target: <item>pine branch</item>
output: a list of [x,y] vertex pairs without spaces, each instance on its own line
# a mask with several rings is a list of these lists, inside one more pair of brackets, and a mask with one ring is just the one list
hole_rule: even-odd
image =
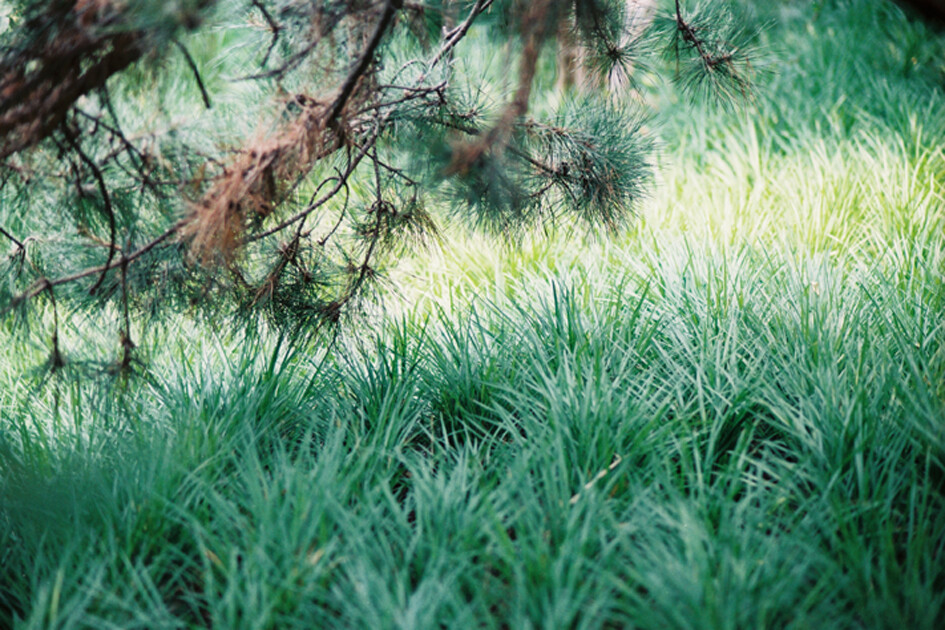
[[272,52],[277,44],[283,28],[276,22],[260,0],[252,0],[251,5],[260,11],[264,19],[267,23],[272,33],[272,39],[262,60],[261,66],[265,67],[267,64]]
[[547,35],[547,14],[551,5],[551,0],[543,0],[531,4],[530,8],[522,17],[522,28],[525,43],[519,69],[519,83],[513,98],[506,106],[499,120],[488,133],[476,142],[455,148],[452,160],[446,171],[447,175],[467,171],[485,153],[497,145],[504,146],[512,130],[514,123],[528,111],[528,104],[531,92],[540,49]]
[[176,37],[171,41],[177,46],[184,56],[185,60],[192,72],[199,89],[206,109],[211,109],[212,107],[210,99],[196,64],[186,47]]
[[337,120],[352,94],[357,83],[364,74],[372,60],[384,34],[391,22],[396,8],[402,5],[402,0],[387,0],[375,31],[365,49],[340,88],[338,96],[329,109],[325,122],[326,127],[335,128]]
[[104,269],[97,282],[90,288],[89,293],[94,294],[101,285],[104,280],[106,272],[113,260],[116,249],[116,222],[109,192],[101,171],[96,164],[82,149],[77,139],[70,133],[66,133],[67,140],[83,162],[88,166],[97,182],[103,201],[105,213],[108,219],[110,232],[108,254]]
[[98,266],[85,269],[53,279],[41,278],[34,282],[31,287],[11,299],[10,304],[3,312],[8,312],[24,301],[30,300],[49,288],[71,283],[99,274],[103,274],[124,264],[130,263],[148,254],[155,248],[179,232],[186,224],[186,220],[180,220],[161,234],[130,254],[124,255],[118,260]]
[[[101,0],[99,2],[53,3],[49,6],[42,6],[41,13],[28,20],[22,37],[10,47],[0,63],[0,160],[31,147],[49,136],[64,120],[78,99],[103,87],[111,77],[123,71],[154,49],[143,47],[146,42],[160,41],[152,37],[168,25],[156,24],[151,32],[133,28],[130,23],[130,9],[123,3]],[[205,0],[199,5],[205,9],[212,4],[212,0]]]
[[[513,236],[521,226],[549,221],[565,214],[613,230],[631,213],[650,172],[638,118],[598,99],[570,102],[546,124],[527,119],[544,45],[569,26],[604,69],[630,59],[632,41],[620,7],[602,2],[447,2],[441,16],[423,15],[424,6],[393,0],[331,2],[250,0],[242,6],[265,31],[245,38],[259,46],[252,69],[229,67],[261,81],[246,93],[246,113],[219,107],[218,82],[208,85],[199,71],[207,62],[192,55],[177,36],[191,24],[182,17],[148,21],[167,12],[159,1],[69,0],[48,4],[30,0],[38,20],[10,39],[16,45],[0,59],[0,158],[11,157],[3,171],[12,184],[2,191],[4,203],[34,184],[54,199],[56,209],[77,203],[74,212],[31,220],[29,200],[23,202],[24,229],[58,231],[65,238],[21,240],[0,228],[0,235],[37,262],[19,270],[8,309],[48,291],[52,300],[73,300],[80,305],[109,302],[119,313],[120,369],[127,370],[133,360],[132,321],[146,310],[143,291],[156,291],[153,303],[186,304],[252,318],[261,304],[273,321],[332,323],[354,311],[375,284],[383,264],[437,229],[427,208],[451,206],[473,222]],[[687,60],[690,80],[741,85],[741,51],[702,25],[710,19],[677,3],[675,19],[667,19],[665,34]],[[518,58],[511,71],[511,96],[494,108],[454,55],[476,25],[517,44]],[[178,48],[199,89],[165,103],[167,83],[148,75],[146,86],[160,101],[154,109],[121,100],[130,92],[139,97],[140,76],[110,79],[170,42]],[[219,121],[201,116],[200,125],[167,120],[167,111],[188,113],[216,104]],[[262,124],[257,134],[233,141],[229,135],[252,119]],[[209,7],[209,0],[187,0],[180,12]],[[45,140],[50,150],[12,156]],[[136,233],[145,224],[153,237],[142,245]],[[89,210],[97,211],[91,228],[84,221]],[[232,124],[217,137],[205,133]],[[74,283],[73,291],[52,289]]]
[[7,231],[0,226],[0,235],[1,235],[13,242],[19,251],[25,250],[25,246],[23,242],[15,237]]

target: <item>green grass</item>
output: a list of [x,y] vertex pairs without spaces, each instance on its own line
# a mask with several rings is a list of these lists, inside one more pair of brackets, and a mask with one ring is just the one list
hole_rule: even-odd
[[[749,110],[731,113],[689,108],[665,85],[647,91],[660,110],[654,132],[662,145],[656,187],[630,232],[614,239],[566,232],[534,237],[512,252],[482,237],[461,238],[394,271],[400,287],[373,321],[330,346],[282,340],[272,333],[218,335],[187,319],[140,334],[149,369],[128,382],[112,381],[79,364],[41,382],[28,376],[48,350],[5,331],[0,358],[0,625],[18,628],[941,628],[945,623],[945,127],[942,39],[883,4],[864,1],[774,4],[764,44],[787,55],[773,67]],[[110,356],[113,334],[65,321],[63,339],[80,338]]]

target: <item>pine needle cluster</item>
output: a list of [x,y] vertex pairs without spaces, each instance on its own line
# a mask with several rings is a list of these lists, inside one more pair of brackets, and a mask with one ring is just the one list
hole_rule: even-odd
[[[557,112],[532,115],[533,92],[544,87],[540,63],[559,46],[578,46],[587,72],[610,79],[638,71],[643,53],[657,49],[645,25],[629,16],[626,3],[609,0],[431,0],[427,2],[344,0],[141,0],[23,0],[7,3],[10,27],[0,38],[0,236],[10,244],[0,285],[0,308],[29,318],[53,311],[50,367],[62,366],[58,326],[60,309],[117,322],[120,368],[133,364],[134,328],[165,312],[186,309],[256,322],[260,313],[295,331],[334,324],[357,312],[388,264],[420,245],[437,240],[444,211],[512,241],[528,226],[574,220],[616,231],[631,215],[649,180],[651,143],[636,110],[602,88],[564,96]],[[744,47],[730,39],[739,24],[717,8],[696,7],[686,14],[678,3],[662,22],[672,26],[661,35],[687,69],[678,71],[685,82],[728,98],[746,93],[751,75]],[[463,57],[487,46],[513,59],[503,84],[464,69]]]

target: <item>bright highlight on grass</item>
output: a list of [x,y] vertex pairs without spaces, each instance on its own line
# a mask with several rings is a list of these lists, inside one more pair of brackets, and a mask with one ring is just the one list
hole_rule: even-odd
[[562,232],[530,239],[514,252],[486,239],[453,237],[451,245],[403,266],[385,314],[334,344],[290,344],[267,335],[221,335],[185,318],[140,345],[155,348],[147,375],[118,387],[82,377],[36,382],[22,376],[43,359],[5,328],[0,368],[0,626],[20,628],[942,628],[945,620],[945,41],[885,3],[856,0],[818,5],[779,3],[758,19],[774,19],[763,46],[786,52],[747,111],[694,113],[666,86],[647,87],[656,111],[657,185],[630,232],[613,238]]

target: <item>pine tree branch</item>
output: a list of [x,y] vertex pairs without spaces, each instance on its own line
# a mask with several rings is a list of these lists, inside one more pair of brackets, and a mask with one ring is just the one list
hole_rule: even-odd
[[379,86],[379,90],[391,89],[404,91],[407,94],[400,98],[371,104],[366,106],[354,115],[357,116],[372,111],[376,111],[381,109],[390,108],[434,94],[441,95],[449,83],[445,80],[433,86],[425,87],[412,87],[388,85]]
[[[137,39],[132,33],[115,37],[111,43],[111,50],[83,71],[79,71],[78,66],[85,51],[69,49],[63,52],[61,59],[52,61],[48,65],[61,64],[66,67],[56,74],[48,67],[43,67],[36,76],[23,82],[22,87],[17,87],[5,102],[0,115],[0,160],[32,146],[50,135],[65,118],[72,105],[82,96],[104,85],[110,76],[125,69],[140,57],[143,52],[137,48]],[[14,63],[24,63],[23,59]]]
[[130,329],[131,325],[128,292],[127,274],[128,260],[123,257],[120,264],[121,278],[121,295],[123,327],[119,335],[119,339],[122,355],[119,365],[119,369],[122,373],[126,373],[130,367],[132,359],[132,351],[136,347],[131,338]]
[[[0,160],[31,147],[50,136],[64,120],[78,99],[104,86],[112,76],[121,72],[153,50],[147,47],[149,42],[161,42],[159,34],[163,29],[194,28],[200,22],[187,12],[168,23],[158,24],[145,31],[134,27],[133,10],[123,2],[102,0],[98,2],[49,2],[43,13],[27,21],[23,29],[23,37],[9,47],[0,62]],[[215,0],[200,0],[194,10],[205,10]]]
[[[318,32],[310,36],[308,43],[299,51],[292,55],[278,67],[268,71],[251,74],[240,77],[235,80],[242,81],[273,79],[280,79],[300,65],[310,55],[320,46],[322,37],[332,32],[346,13],[342,11],[335,15],[328,15],[326,19],[312,20],[320,22]],[[316,3],[312,3],[315,13],[322,17],[326,17]],[[276,34],[284,28],[273,21],[270,22],[270,27],[276,26]],[[275,39],[271,44],[265,58],[266,62],[275,44]],[[262,9],[261,3],[253,2],[253,6]],[[298,2],[298,4],[305,4],[305,2]]]
[[[681,6],[679,0],[675,0],[676,14],[676,21],[678,32],[681,34],[683,41],[695,50],[703,65],[707,72],[712,72],[715,68],[721,64],[730,64],[732,61],[732,54],[728,53],[724,54],[713,54],[707,47],[707,40],[701,38],[691,23],[683,18],[681,11]],[[676,51],[678,67],[678,44]]]
[[354,91],[356,84],[365,72],[373,59],[376,51],[394,15],[396,8],[402,5],[402,0],[387,0],[376,28],[367,46],[339,89],[339,94],[329,109],[325,121],[325,126],[329,128],[336,128],[336,122],[351,95]]
[[194,76],[204,102],[206,109],[211,109],[212,107],[210,99],[196,64],[194,60],[187,49],[179,39],[175,38],[172,41],[181,51],[186,61]]
[[180,231],[186,224],[186,220],[180,220],[173,225],[160,235],[133,252],[122,256],[119,260],[102,265],[84,269],[75,273],[62,276],[54,279],[42,278],[35,281],[32,286],[12,299],[9,305],[3,312],[7,312],[24,301],[32,299],[47,289],[61,285],[71,283],[98,274],[103,274],[118,267],[123,264],[130,263],[147,254],[159,245]]
[[493,4],[493,0],[477,0],[470,10],[464,22],[459,25],[447,33],[445,37],[446,41],[438,52],[428,63],[428,67],[432,68],[451,52],[466,35],[477,17]]
[[369,245],[359,269],[359,274],[357,279],[351,288],[347,299],[351,299],[360,289],[364,282],[370,269],[370,262],[377,245],[381,238],[381,229],[386,203],[383,199],[383,190],[376,144],[373,148],[372,160],[374,164],[374,170],[376,186],[376,200],[372,208],[375,215],[375,225],[372,231]]
[[40,290],[43,291],[48,291],[53,310],[53,317],[52,352],[50,359],[50,367],[53,372],[66,365],[60,350],[59,341],[59,318],[58,307],[53,286],[52,284],[47,282]]
[[349,163],[349,165],[341,175],[337,184],[323,196],[294,215],[274,226],[260,233],[249,236],[242,241],[244,245],[257,241],[277,233],[301,220],[325,204],[347,185],[348,179],[366,155],[381,132],[377,129],[370,139],[366,142],[364,146]]
[[[379,136],[390,114],[389,112],[381,115],[373,133],[363,144],[344,172],[340,174],[338,182],[329,192],[294,215],[266,230],[248,237],[242,241],[244,245],[257,241],[277,233],[302,220],[331,199],[343,188],[347,186],[347,180],[358,166]],[[417,87],[409,94],[410,98],[421,98],[426,92],[420,87],[425,79],[428,69],[436,65],[468,32],[476,17],[492,4],[492,0],[478,0],[471,9],[465,21],[446,36],[446,41],[439,51],[426,63],[426,70],[420,73],[415,81]],[[445,87],[445,81],[430,89],[437,92]],[[382,34],[382,20],[375,32],[375,37],[379,37],[378,33]],[[376,107],[370,107],[363,111],[379,109]],[[389,1],[387,6],[391,7],[394,3]],[[370,58],[362,55],[361,60]]]
[[0,234],[13,242],[17,246],[18,250],[24,250],[25,246],[23,242],[18,239],[1,227],[0,228]]
[[[73,108],[75,113],[103,128],[119,141],[134,167],[134,172],[129,171],[119,162],[119,166],[129,175],[139,177],[143,185],[148,187],[151,191],[157,193],[158,183],[153,180],[150,173],[146,171],[146,164],[150,157],[140,149],[127,137],[121,128],[117,116],[111,106],[107,91],[103,89],[101,96],[115,124],[111,125],[104,121],[101,116],[91,114],[78,107]],[[103,159],[103,163],[108,161],[118,154],[113,152],[108,155]]]
[[512,99],[506,106],[498,122],[479,140],[471,144],[454,149],[452,160],[445,170],[447,174],[465,172],[485,153],[496,145],[505,146],[516,121],[527,112],[531,92],[540,51],[547,34],[547,15],[551,5],[551,0],[541,0],[532,4],[522,17],[522,29],[525,41],[519,69],[518,86]]
[[[101,171],[96,164],[82,149],[77,139],[70,133],[66,133],[66,137],[73,149],[90,169],[97,182],[103,201],[105,212],[109,222],[110,242],[108,257],[104,266],[106,270],[112,262],[116,249],[116,222],[109,192]],[[94,294],[104,281],[106,271],[103,271],[97,282],[89,290],[89,294]]]
[[[115,234],[111,238],[109,258],[105,264],[89,268],[53,279],[40,278],[32,286],[11,300],[10,308],[53,287],[78,281],[99,274],[99,279],[93,287],[93,291],[99,286],[108,272],[119,267],[126,269],[129,264],[146,255],[159,245],[183,230],[191,222],[188,217],[177,222],[160,235],[134,252],[122,255],[116,260]],[[278,233],[296,223],[301,224],[311,214],[348,186],[348,180],[365,156],[371,151],[389,116],[389,112],[379,116],[375,121],[374,130],[358,148],[345,171],[340,173],[334,186],[325,194],[291,217],[268,229],[243,240],[244,245]],[[363,76],[374,56],[382,38],[390,24],[397,5],[396,0],[388,0],[369,43],[348,75],[331,107],[327,120],[336,120],[353,93],[358,80]],[[492,4],[492,0],[479,0],[471,9],[465,21],[446,35],[446,42],[425,67],[429,69],[445,58],[447,54],[466,34],[477,16]],[[80,157],[91,169],[106,201],[106,210],[111,222],[114,218],[107,189],[102,189],[104,176],[88,155],[80,149]],[[445,81],[426,89],[421,85],[426,75],[424,71],[416,78],[417,87],[405,89],[409,92],[404,101],[420,98],[428,94],[441,91],[445,86]],[[133,143],[117,128],[105,126],[130,152],[136,153],[139,158],[143,157]],[[98,124],[105,124],[100,119],[84,112],[80,114]]]
[[251,5],[259,10],[270,29],[272,33],[272,39],[261,63],[264,68],[267,64],[271,54],[278,42],[282,28],[273,18],[269,12],[262,3],[261,0],[252,0]]
[[[92,174],[104,199],[98,210],[109,221],[110,241],[95,237],[110,250],[105,263],[50,279],[35,271],[28,276],[36,280],[11,301],[15,305],[61,285],[98,276],[93,293],[119,268],[122,344],[130,340],[129,303],[137,285],[129,282],[129,268],[140,259],[190,239],[191,253],[210,253],[203,261],[225,262],[225,268],[209,271],[233,278],[211,276],[206,288],[222,286],[256,302],[269,296],[274,308],[297,312],[314,307],[326,322],[342,315],[341,308],[369,289],[376,258],[387,252],[392,238],[425,227],[422,202],[417,201],[420,178],[412,179],[413,170],[399,168],[399,139],[390,135],[419,118],[436,122],[452,108],[447,101],[453,52],[493,0],[462,3],[467,12],[459,26],[443,26],[438,47],[425,63],[420,57],[385,71],[377,60],[388,53],[384,42],[398,21],[402,0],[374,0],[362,3],[315,3],[304,0],[288,1],[284,24],[276,23],[263,0],[250,0],[273,30],[264,65],[282,34],[299,34],[310,39],[292,43],[305,48],[279,68],[260,76],[282,76],[314,50],[312,63],[337,53],[351,56],[343,66],[327,65],[312,82],[336,86],[332,93],[281,101],[274,112],[271,130],[228,150],[215,141],[210,150],[229,155],[219,160],[193,149],[179,158],[184,141],[149,148],[148,140],[125,136],[104,91],[101,98],[108,112],[67,107],[83,117],[88,136],[66,135],[72,146],[66,153],[79,158]],[[508,191],[526,206],[523,217],[546,216],[533,210],[546,192],[557,203],[566,195],[577,201],[615,198],[624,192],[600,194],[592,187],[598,181],[610,183],[605,174],[587,184],[598,172],[615,169],[605,156],[582,168],[580,140],[549,138],[547,134],[522,134],[522,121],[528,109],[541,47],[559,23],[560,11],[550,0],[540,0],[525,6],[518,32],[523,45],[514,92],[492,128],[477,129],[458,116],[456,128],[469,135],[462,140],[482,151],[509,152]],[[138,188],[134,170],[146,185],[163,186],[174,183],[152,180],[177,167],[182,198],[189,191],[200,198],[181,199],[178,207],[188,214],[137,250],[123,241],[113,205],[121,191]],[[322,280],[337,260],[315,246],[342,239],[339,230],[351,224],[360,240],[354,248],[340,248],[348,269]],[[349,193],[370,177],[364,163],[366,157],[373,166],[376,193],[368,215],[348,212]],[[245,258],[234,255],[248,245],[279,233],[278,255],[266,269],[258,269],[255,254],[269,249],[250,247]],[[211,99],[191,55],[181,42],[168,36],[163,40],[179,47],[194,76],[206,107]],[[313,168],[334,157],[348,162],[312,181]],[[293,199],[299,186],[312,184],[315,190],[304,207]],[[414,195],[402,213],[403,191]],[[83,240],[80,246],[95,250],[96,244]],[[386,142],[390,136],[395,147],[388,155]],[[130,345],[122,357],[123,364],[130,360]],[[266,44],[267,34],[253,36]],[[195,166],[194,156],[207,162]]]
[[336,222],[329,231],[318,242],[318,246],[323,247],[328,242],[341,226],[346,214],[350,197],[350,188],[348,185],[347,180],[343,178],[339,171],[338,180],[344,184],[345,194],[345,199]]
[[[376,52],[378,46],[392,19],[395,10],[398,6],[397,0],[388,0],[368,44],[338,90],[338,95],[333,101],[320,123],[324,128],[331,128],[338,118],[360,79],[365,73]],[[244,238],[239,245],[243,246],[275,234],[304,219],[335,196],[342,188],[347,186],[347,180],[378,138],[390,116],[390,110],[375,118],[375,130],[363,144],[337,183],[326,194],[287,219],[264,231]],[[471,10],[465,22],[447,35],[447,41],[415,80],[416,87],[408,96],[418,99],[426,93],[422,86],[427,71],[440,60],[467,32],[476,17],[491,4],[492,0],[478,0]],[[336,141],[340,141],[345,134],[340,132],[335,124]],[[309,160],[325,157],[322,153],[318,153]],[[333,142],[330,146],[341,146]]]
[[[682,18],[680,0],[675,0],[675,8],[677,29],[681,33],[683,40],[695,48],[706,67],[711,68],[707,62],[712,58],[704,49],[704,43],[696,34],[694,30],[688,22]],[[677,58],[678,56],[678,47],[677,49]]]

